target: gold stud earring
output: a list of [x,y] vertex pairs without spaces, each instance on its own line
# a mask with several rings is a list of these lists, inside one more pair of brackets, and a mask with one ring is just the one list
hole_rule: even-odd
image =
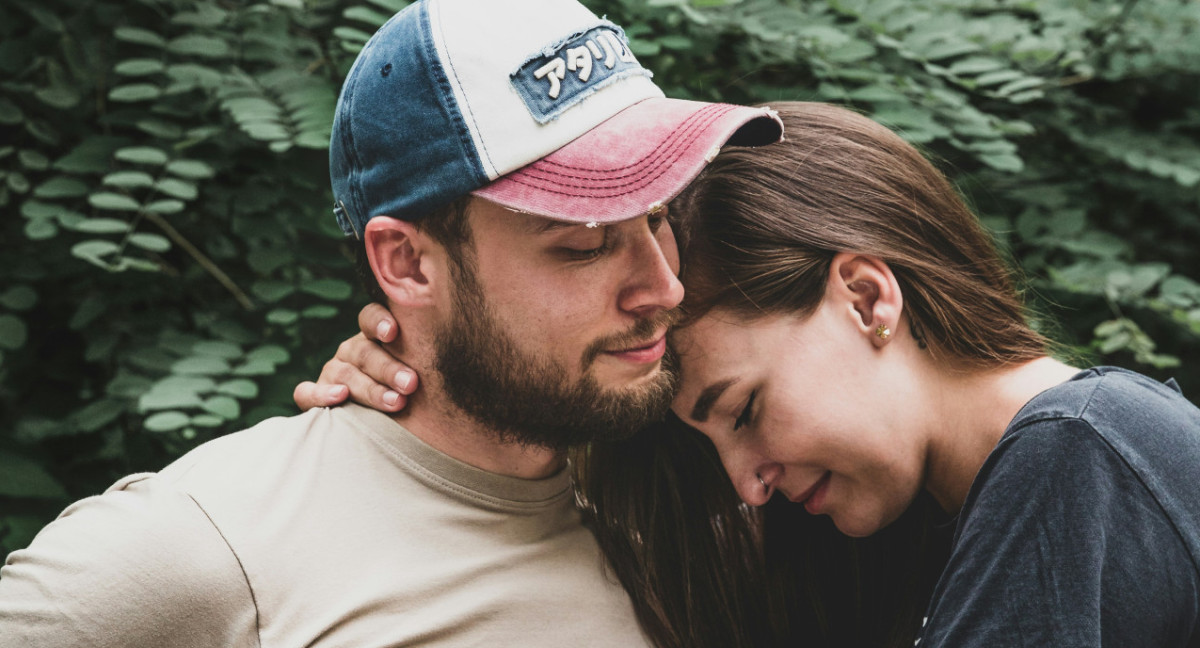
[[875,330],[875,335],[883,340],[887,340],[891,334],[890,330],[886,324],[880,324]]

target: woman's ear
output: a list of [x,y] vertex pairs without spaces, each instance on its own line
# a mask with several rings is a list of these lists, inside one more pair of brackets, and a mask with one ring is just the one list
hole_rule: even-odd
[[364,243],[369,263],[376,280],[387,297],[398,304],[413,307],[430,305],[433,300],[433,292],[426,268],[429,254],[434,244],[430,238],[409,222],[386,216],[376,216],[368,221],[364,234]]
[[903,308],[903,298],[897,281],[889,266],[878,257],[849,253],[839,253],[831,260],[828,293],[846,305],[855,325],[864,335],[868,335],[876,346],[885,345],[898,327]]

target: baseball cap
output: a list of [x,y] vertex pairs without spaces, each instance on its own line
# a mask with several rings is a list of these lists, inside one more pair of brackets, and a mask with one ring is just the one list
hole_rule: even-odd
[[469,192],[517,211],[573,222],[616,222],[655,210],[682,190],[724,145],[757,146],[780,140],[783,125],[770,109],[667,99],[629,49],[623,30],[572,0],[420,0],[397,13],[371,37],[350,68],[337,103],[330,148],[330,168],[338,223],[346,233],[360,237],[368,220],[380,214],[413,221]]

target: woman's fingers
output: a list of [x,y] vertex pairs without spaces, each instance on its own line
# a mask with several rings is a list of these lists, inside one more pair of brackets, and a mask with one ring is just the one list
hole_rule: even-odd
[[369,303],[361,310],[358,316],[358,322],[361,330],[364,335],[377,341],[385,343],[391,342],[397,338],[399,328],[388,309],[377,303]]
[[293,398],[301,410],[335,405],[350,399],[363,405],[383,411],[395,412],[405,408],[407,397],[416,390],[418,381],[414,371],[394,357],[385,345],[398,339],[399,330],[395,320],[387,309],[379,304],[371,303],[359,312],[358,321],[362,332],[342,342],[333,358],[325,364],[316,382],[306,381],[295,387]]
[[350,393],[349,387],[342,385],[323,385],[310,381],[304,381],[294,388],[293,399],[301,411],[306,411],[315,407],[326,407],[336,405],[346,400]]

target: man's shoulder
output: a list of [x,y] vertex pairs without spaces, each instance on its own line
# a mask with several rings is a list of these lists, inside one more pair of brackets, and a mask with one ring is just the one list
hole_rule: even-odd
[[243,498],[259,492],[269,493],[292,482],[305,480],[312,470],[331,468],[348,453],[371,452],[375,450],[368,438],[372,420],[362,416],[361,408],[341,407],[337,408],[316,408],[300,415],[267,419],[249,428],[217,438],[200,445],[150,477],[156,487],[169,488],[195,495],[235,494]]

